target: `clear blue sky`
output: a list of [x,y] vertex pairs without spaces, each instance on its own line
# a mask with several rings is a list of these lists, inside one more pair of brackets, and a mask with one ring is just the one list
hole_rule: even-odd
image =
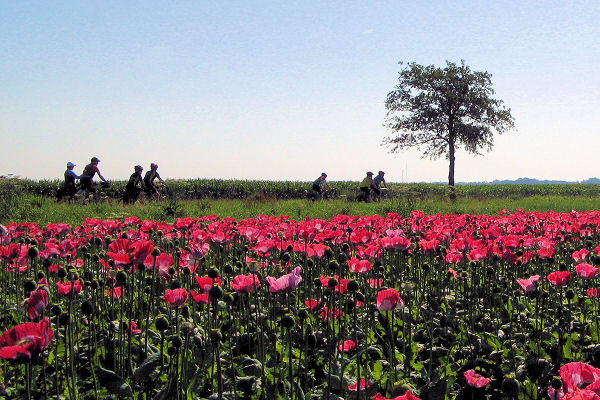
[[440,66],[463,59],[474,70],[490,71],[497,98],[502,99],[515,116],[516,130],[495,138],[494,150],[481,156],[457,153],[456,181],[528,178],[580,180],[600,175],[600,72],[600,2],[592,1],[236,1],[6,1],[0,4],[0,173],[32,178],[61,178],[66,161],[76,162],[78,173],[93,155],[101,158],[100,170],[107,179],[126,179],[135,164],[157,163],[164,178],[216,178],[313,180],[324,170],[331,180],[361,180],[366,170],[385,170],[388,181],[447,181],[447,160],[422,159],[416,150],[391,155],[379,144],[388,133],[384,127],[386,94],[398,83],[399,60]]

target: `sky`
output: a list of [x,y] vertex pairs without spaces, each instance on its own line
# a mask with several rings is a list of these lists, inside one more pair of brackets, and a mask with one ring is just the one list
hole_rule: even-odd
[[600,175],[600,72],[600,1],[449,1],[329,1],[325,0],[239,1],[35,1],[7,0],[0,3],[0,175],[12,174],[33,179],[61,179],[67,161],[75,162],[78,174],[93,155],[100,159],[99,169],[107,180],[126,180],[137,163],[148,169],[151,162],[157,162],[162,178],[207,178],[312,181],[325,171],[329,180],[361,180],[367,171],[385,170],[387,182],[448,182],[448,160],[423,158],[415,148],[391,155],[381,141],[392,133],[385,128],[385,97],[397,84],[401,61],[442,67],[463,60],[472,70],[490,72],[495,96],[511,109],[516,129],[494,137],[494,149],[477,157],[462,150],[456,154],[455,181],[487,181],[525,177],[577,181]]

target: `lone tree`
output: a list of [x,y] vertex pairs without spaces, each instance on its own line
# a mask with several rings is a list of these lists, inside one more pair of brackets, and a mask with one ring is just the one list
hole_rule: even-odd
[[469,153],[480,154],[479,149],[491,150],[493,143],[493,132],[501,134],[515,125],[509,109],[504,107],[502,101],[491,98],[494,92],[491,86],[491,73],[472,71],[462,60],[460,65],[446,61],[446,67],[424,66],[414,63],[408,63],[399,73],[399,83],[394,90],[388,93],[386,101],[387,117],[384,125],[391,131],[391,135],[383,139],[383,143],[393,153],[413,146],[423,153],[423,157],[434,159],[444,155],[449,161],[448,184],[454,187],[455,153],[462,145]]

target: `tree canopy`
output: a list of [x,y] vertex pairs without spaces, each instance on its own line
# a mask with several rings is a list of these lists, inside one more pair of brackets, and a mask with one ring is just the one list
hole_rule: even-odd
[[493,146],[493,133],[501,134],[514,126],[514,121],[509,108],[504,108],[502,100],[493,99],[494,92],[491,81],[491,75],[487,72],[472,71],[462,60],[460,65],[447,61],[444,69],[433,65],[425,66],[416,63],[400,64],[403,68],[399,73],[399,82],[395,89],[388,93],[385,105],[388,110],[385,125],[391,134],[383,139],[383,144],[394,153],[413,146],[423,153],[423,157],[438,158],[444,154],[449,161],[448,184],[454,186],[455,151],[462,147],[472,154],[479,154],[482,149],[489,151]]

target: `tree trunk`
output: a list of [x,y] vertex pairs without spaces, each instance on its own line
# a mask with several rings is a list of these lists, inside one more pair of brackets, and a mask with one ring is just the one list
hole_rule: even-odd
[[455,163],[455,147],[454,138],[450,136],[448,151],[449,151],[448,155],[449,161],[449,167],[448,184],[453,187],[455,183],[454,175]]

